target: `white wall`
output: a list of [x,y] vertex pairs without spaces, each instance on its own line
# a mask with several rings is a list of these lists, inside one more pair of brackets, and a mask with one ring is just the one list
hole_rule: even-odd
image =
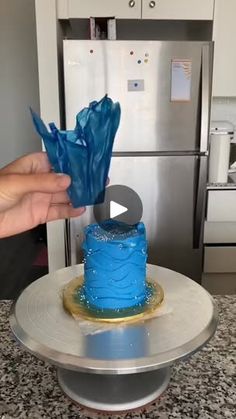
[[215,121],[219,120],[223,121],[227,121],[232,122],[236,129],[236,98],[230,97],[231,98],[225,97],[216,97],[214,98],[213,99],[212,108],[211,119]]
[[38,138],[33,128],[29,111],[29,106],[31,106],[37,111],[39,111],[38,78],[37,65],[36,34],[35,17],[34,0],[0,0],[0,167],[21,155],[33,151],[40,150],[41,146],[39,136]]

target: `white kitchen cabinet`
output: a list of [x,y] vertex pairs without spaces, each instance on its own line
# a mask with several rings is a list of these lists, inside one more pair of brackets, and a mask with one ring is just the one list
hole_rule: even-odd
[[236,190],[209,190],[208,195],[207,211],[206,218],[207,222],[236,222]]
[[235,294],[236,290],[236,246],[208,246],[204,248],[204,266],[202,278],[202,284],[210,293],[219,294]]
[[210,293],[221,294],[233,294],[236,290],[236,214],[235,210],[236,204],[236,190],[232,189],[227,190],[208,190],[207,197],[207,206],[206,219],[204,227],[204,262],[202,280],[202,284]]
[[58,17],[62,19],[75,18],[104,17],[113,17],[127,19],[140,19],[141,17],[144,19],[155,19],[194,20],[212,20],[214,13],[214,0],[129,0],[61,0],[57,0]]
[[142,0],[142,19],[151,19],[184,20],[212,20],[214,13],[214,0]]
[[236,273],[236,246],[205,246],[204,251],[204,273]]
[[58,13],[58,17],[62,19],[75,18],[105,17],[113,17],[127,19],[141,19],[141,14],[142,0],[77,0],[57,0]]
[[214,221],[205,221],[204,228],[204,244],[227,244],[231,243],[235,244],[236,242],[236,222]]
[[236,34],[236,26],[235,22],[236,14],[236,0],[215,0],[214,26],[213,27],[213,39],[215,42],[214,65],[213,84],[213,96],[236,96],[236,50],[235,46]]
[[235,294],[236,292],[236,273],[217,273],[213,272],[215,273],[203,273],[202,278],[202,283],[201,285],[209,292],[214,295],[226,295]]

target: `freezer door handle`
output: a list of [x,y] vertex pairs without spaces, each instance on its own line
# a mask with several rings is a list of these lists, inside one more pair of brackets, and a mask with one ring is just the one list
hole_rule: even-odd
[[196,188],[196,194],[194,210],[193,236],[193,249],[198,249],[201,247],[201,243],[203,224],[205,213],[205,206],[206,190],[207,168],[207,157],[199,156],[197,159],[197,165]]
[[201,76],[201,115],[200,138],[200,152],[205,153],[208,151],[209,132],[210,110],[210,86],[211,82],[210,73],[210,49],[208,44],[204,44],[202,47],[202,53]]
[[69,266],[71,266],[71,242],[70,225],[70,219],[66,219],[65,222],[64,230],[65,244],[65,263],[66,267]]

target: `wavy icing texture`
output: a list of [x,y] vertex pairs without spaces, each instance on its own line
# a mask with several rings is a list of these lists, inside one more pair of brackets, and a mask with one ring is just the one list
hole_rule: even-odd
[[85,272],[84,295],[88,304],[99,309],[120,309],[132,307],[143,304],[145,302],[147,294],[146,275],[147,245],[145,227],[143,223],[139,223],[131,228],[125,224],[109,220],[103,224],[104,229],[97,224],[89,225],[85,230],[85,240],[83,246],[85,260],[85,264],[84,268]]

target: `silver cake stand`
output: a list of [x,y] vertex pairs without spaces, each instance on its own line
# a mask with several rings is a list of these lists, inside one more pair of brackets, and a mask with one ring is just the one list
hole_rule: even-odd
[[83,327],[64,311],[62,304],[62,289],[73,278],[83,274],[83,264],[59,270],[41,278],[26,288],[13,306],[10,318],[11,328],[17,340],[31,353],[57,366],[59,383],[63,391],[73,400],[87,407],[98,410],[114,412],[130,410],[146,405],[161,395],[168,385],[170,378],[170,366],[178,360],[186,358],[201,348],[214,334],[217,324],[217,311],[210,295],[199,285],[185,276],[170,270],[152,265],[148,265],[148,277],[158,281],[165,293],[165,301],[159,316],[136,324],[122,325],[94,334],[86,334]]

